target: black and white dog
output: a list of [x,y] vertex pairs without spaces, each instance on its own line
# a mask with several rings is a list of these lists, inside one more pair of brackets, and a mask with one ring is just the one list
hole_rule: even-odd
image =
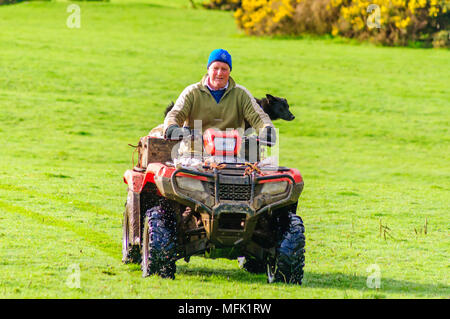
[[[275,97],[269,94],[266,94],[266,97],[261,99],[255,99],[264,111],[269,116],[272,121],[279,119],[290,121],[294,120],[295,116],[289,111],[289,104],[285,98]],[[250,126],[246,122],[246,129]]]

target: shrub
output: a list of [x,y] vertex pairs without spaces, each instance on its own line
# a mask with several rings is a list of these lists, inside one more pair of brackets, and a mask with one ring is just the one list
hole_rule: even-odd
[[291,3],[291,0],[242,0],[242,6],[235,11],[235,16],[238,26],[248,34],[260,35],[267,34],[287,34],[292,27],[292,19],[294,12],[294,8]]
[[248,34],[254,34],[258,35],[265,34],[287,34],[296,35],[305,33],[320,34],[331,33],[332,23],[337,19],[338,9],[329,5],[330,0],[298,0],[294,1],[290,0],[275,0],[265,1],[243,0],[241,8],[238,8],[235,15],[238,25]]
[[[448,34],[450,19],[450,0],[445,0],[242,0],[241,6],[235,11],[235,17],[238,25],[245,33],[253,35],[298,35],[306,33],[339,35],[363,40],[368,39],[374,42],[389,45],[407,45],[412,42],[422,42],[427,45],[442,46],[448,46],[448,37],[446,40],[444,31]],[[376,5],[379,11],[368,11],[369,5]],[[371,26],[378,21],[380,28],[375,28]],[[379,20],[372,19],[379,12]]]
[[202,6],[208,9],[215,9],[229,11],[234,11],[240,7],[241,7],[241,0],[211,0],[208,2],[204,2]]
[[[448,1],[443,0],[347,0],[331,0],[331,6],[339,9],[339,18],[333,25],[332,34],[361,39],[372,39],[372,41],[389,45],[406,45],[412,41],[422,41],[427,43],[431,43],[432,35],[442,29],[448,27],[449,15],[450,14]],[[367,21],[371,14],[366,11],[370,4],[378,5],[380,21],[379,19],[380,28],[368,28]]]
[[338,18],[338,8],[329,6],[331,0],[316,0],[314,1],[309,0],[305,1],[297,1],[297,3],[293,17],[293,21],[295,33],[300,34],[306,33],[317,34],[327,34],[331,33],[333,24]]
[[[0,0],[0,5],[14,4],[17,3],[29,1],[36,1],[34,0]],[[50,0],[38,0],[41,1],[52,1]]]
[[433,36],[433,41],[432,43],[433,47],[437,48],[441,48],[450,47],[450,32],[446,30],[445,30],[437,32]]
[[12,4],[15,3],[23,1],[24,0],[0,0],[0,5]]

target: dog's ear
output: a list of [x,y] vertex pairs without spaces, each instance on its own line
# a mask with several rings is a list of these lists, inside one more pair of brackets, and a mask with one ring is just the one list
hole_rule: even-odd
[[275,100],[275,99],[272,95],[268,94],[266,94],[267,99],[270,101]]

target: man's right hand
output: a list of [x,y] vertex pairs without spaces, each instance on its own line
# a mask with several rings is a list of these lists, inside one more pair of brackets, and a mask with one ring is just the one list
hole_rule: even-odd
[[185,127],[180,127],[177,125],[171,125],[166,131],[165,137],[166,139],[175,140],[180,140],[186,137],[191,135],[189,128]]

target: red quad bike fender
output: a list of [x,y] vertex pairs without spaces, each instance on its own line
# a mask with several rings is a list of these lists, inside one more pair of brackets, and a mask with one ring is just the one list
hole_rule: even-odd
[[127,170],[124,175],[124,181],[128,186],[128,191],[127,200],[125,208],[126,219],[128,220],[129,237],[129,241],[131,245],[139,246],[141,237],[140,212],[140,192],[143,182],[145,175],[143,172],[139,172],[132,170]]
[[[164,170],[165,165],[159,164],[151,164],[147,169],[147,171],[127,170],[124,175],[123,179],[128,186],[128,193],[126,207],[126,213],[129,225],[130,239],[130,243],[133,245],[140,245],[140,240],[142,236],[141,232],[140,209],[140,196],[143,189],[147,183],[155,183],[154,179],[155,171]],[[157,195],[161,196],[159,190],[157,190]]]
[[[140,193],[147,183],[155,184],[155,178],[154,180],[155,175],[158,176],[170,177],[176,169],[159,163],[153,163],[149,164],[146,171],[141,172],[133,170],[127,170],[124,175],[124,181],[128,186],[129,190],[134,191],[132,192]],[[158,191],[158,195],[162,195]]]
[[[279,175],[283,174],[284,176],[286,174],[291,175],[294,180],[296,184],[303,182],[302,176],[298,170],[294,168],[291,168],[289,171],[281,172],[276,171],[268,172],[268,175],[273,176]],[[264,183],[269,182],[286,181],[291,182],[291,180],[285,177],[284,178],[265,180],[263,180],[259,181],[259,184],[263,184]]]

